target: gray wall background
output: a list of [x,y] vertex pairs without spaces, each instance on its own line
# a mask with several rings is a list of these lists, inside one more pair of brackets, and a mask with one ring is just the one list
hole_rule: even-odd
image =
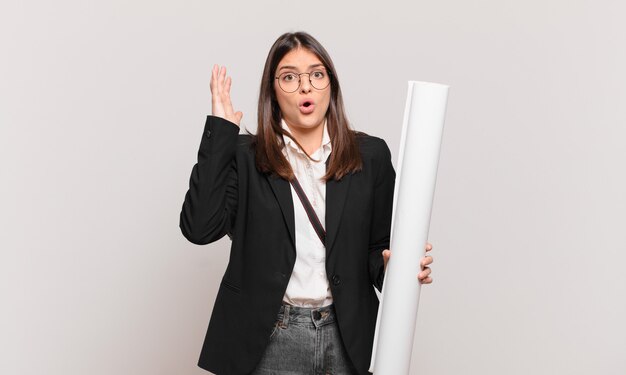
[[244,126],[255,130],[255,109],[262,66],[271,43],[284,31],[306,30],[318,38],[335,59],[353,127],[387,139],[396,163],[408,79],[446,83],[451,86],[430,236],[434,249],[434,284],[423,288],[411,374],[626,374],[626,253],[625,144],[626,134],[626,31],[623,1],[513,1],[491,0],[412,2],[304,1],[225,2],[193,1],[3,1],[0,7],[0,374],[203,374],[196,363],[220,279],[228,258],[228,239],[206,247],[187,243],[178,230],[178,217],[210,104],[209,80],[212,63],[226,64],[233,76],[233,101],[244,113]]

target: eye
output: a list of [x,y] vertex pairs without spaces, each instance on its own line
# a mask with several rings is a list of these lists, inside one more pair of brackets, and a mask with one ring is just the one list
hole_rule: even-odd
[[311,77],[315,79],[323,79],[326,75],[326,73],[325,72],[320,70],[321,71],[314,71],[311,73]]
[[298,79],[298,77],[296,74],[292,73],[283,73],[281,76],[281,80],[285,82],[290,82],[294,81]]

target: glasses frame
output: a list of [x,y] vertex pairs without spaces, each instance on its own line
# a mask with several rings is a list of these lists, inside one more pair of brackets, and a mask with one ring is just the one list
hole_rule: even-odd
[[[310,72],[300,73],[288,72],[282,73],[278,76],[275,76],[275,78],[278,82],[280,89],[286,93],[292,93],[296,92],[301,88],[302,82],[301,75],[305,75],[305,74],[309,76],[309,82],[311,86],[315,89],[319,91],[323,90],[330,86],[331,80],[330,78],[331,74],[329,70],[325,69],[317,69]],[[279,79],[281,75],[287,74],[288,73],[293,74],[298,76],[298,85],[295,90],[291,91],[285,90],[281,85]],[[328,76],[328,83],[325,87],[321,88],[316,88],[311,79],[311,74],[316,72],[325,72]]]

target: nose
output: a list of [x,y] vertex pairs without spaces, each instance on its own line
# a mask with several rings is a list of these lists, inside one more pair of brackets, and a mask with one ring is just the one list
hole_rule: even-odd
[[300,91],[303,93],[307,93],[311,92],[310,74],[306,73],[302,73],[302,75],[300,75]]

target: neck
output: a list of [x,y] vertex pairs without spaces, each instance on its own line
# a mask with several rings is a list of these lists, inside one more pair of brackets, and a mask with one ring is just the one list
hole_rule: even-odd
[[306,129],[292,127],[288,126],[291,134],[295,139],[301,146],[308,155],[310,155],[321,147],[323,137],[324,123],[313,128]]

